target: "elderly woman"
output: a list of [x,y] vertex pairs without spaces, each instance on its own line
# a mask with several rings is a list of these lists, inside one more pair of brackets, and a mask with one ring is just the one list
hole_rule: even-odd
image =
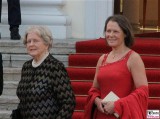
[[28,54],[34,58],[24,63],[21,74],[21,79],[18,86],[17,91],[17,95],[20,101],[18,108],[19,109],[23,119],[71,119],[73,111],[74,111],[75,103],[75,97],[72,90],[70,80],[63,64],[52,56],[49,52],[50,49],[52,45],[52,40],[53,40],[51,32],[46,27],[42,26],[31,26],[26,32],[24,38],[24,45],[26,46]]

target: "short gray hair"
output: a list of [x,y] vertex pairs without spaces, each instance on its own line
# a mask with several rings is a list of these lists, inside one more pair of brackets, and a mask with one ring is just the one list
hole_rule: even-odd
[[53,39],[51,31],[45,26],[33,25],[34,26],[29,26],[25,33],[23,41],[23,44],[26,45],[27,43],[27,35],[30,33],[35,33],[40,37],[41,37],[46,45],[49,45],[49,49],[47,50],[50,50],[52,46]]

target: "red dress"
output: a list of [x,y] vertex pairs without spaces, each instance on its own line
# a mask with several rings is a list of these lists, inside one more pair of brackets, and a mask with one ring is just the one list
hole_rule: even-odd
[[[131,49],[124,57],[117,61],[112,63],[104,63],[104,61],[106,61],[108,55],[107,53],[104,57],[103,63],[102,61],[102,66],[100,66],[98,74],[97,79],[100,89],[100,95],[102,99],[111,91],[112,91],[116,94],[121,98],[126,96],[130,94],[132,92],[134,84],[132,78],[131,73],[128,69],[127,64],[128,59],[132,51]],[[114,115],[111,115],[107,116],[107,115],[102,113],[98,111],[97,112],[95,119],[115,119]]]
[[127,62],[130,56],[133,51],[131,49],[124,57],[117,61],[112,63],[105,63],[103,62],[107,60],[108,54],[105,55],[102,64],[99,68],[99,71],[97,76],[97,80],[100,88],[99,89],[92,87],[91,88],[88,93],[89,94],[86,102],[85,109],[84,118],[82,119],[91,119],[92,115],[93,115],[93,119],[115,119],[117,118],[113,115],[107,115],[103,113],[101,113],[96,107],[93,114],[92,111],[94,108],[94,101],[97,96],[98,96],[102,99],[111,91],[113,91],[120,99],[114,103],[114,110],[120,117],[120,119],[146,119],[146,113],[148,102],[148,86],[143,85],[137,88],[134,87],[134,84],[131,73],[128,68],[127,66]]

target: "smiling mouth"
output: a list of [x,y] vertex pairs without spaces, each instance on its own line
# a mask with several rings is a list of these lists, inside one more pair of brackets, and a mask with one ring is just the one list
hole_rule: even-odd
[[117,40],[108,40],[108,42],[115,42]]
[[31,49],[28,51],[36,51],[36,49]]

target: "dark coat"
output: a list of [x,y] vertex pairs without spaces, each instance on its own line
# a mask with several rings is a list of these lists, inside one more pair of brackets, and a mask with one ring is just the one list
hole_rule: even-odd
[[23,119],[71,119],[73,111],[74,111],[75,103],[75,98],[67,72],[64,66],[61,62],[56,59],[50,54],[37,68],[32,67],[32,60],[25,62],[22,69],[22,75],[17,90],[17,95],[20,100],[20,102],[18,108],[20,108]]

